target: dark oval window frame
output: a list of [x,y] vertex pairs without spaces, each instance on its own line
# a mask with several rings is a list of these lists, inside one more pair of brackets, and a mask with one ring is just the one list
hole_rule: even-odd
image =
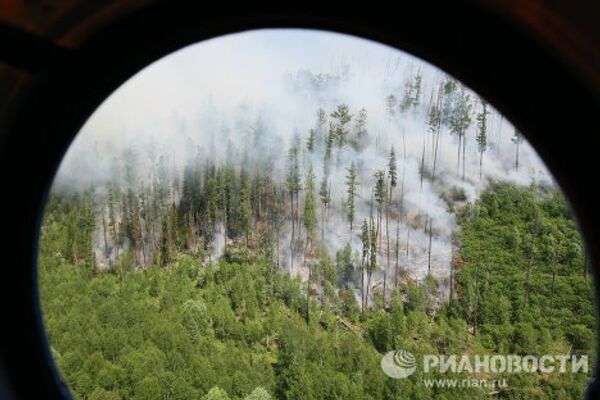
[[[40,221],[47,194],[62,156],[85,121],[113,90],[151,62],[187,45],[225,34],[260,28],[307,28],[341,32],[377,41],[413,54],[454,75],[488,100],[523,132],[545,161],[573,206],[585,239],[598,290],[598,275],[595,270],[600,248],[600,196],[587,189],[596,156],[589,136],[599,111],[598,87],[563,63],[555,51],[507,16],[471,1],[407,4],[402,18],[394,13],[368,9],[344,10],[322,5],[317,9],[299,5],[278,10],[263,8],[255,4],[228,9],[227,5],[205,8],[191,2],[170,1],[142,7],[108,23],[91,35],[76,49],[61,48],[26,34],[0,31],[0,37],[7,40],[5,61],[30,72],[30,76],[19,88],[8,109],[3,110],[0,140],[0,174],[5,190],[0,198],[0,209],[4,210],[2,254],[5,261],[0,272],[0,315],[2,323],[0,349],[0,398],[69,399],[68,391],[61,381],[50,354],[40,312],[36,273],[37,247]],[[588,391],[588,398],[597,398],[598,392],[594,383]]]

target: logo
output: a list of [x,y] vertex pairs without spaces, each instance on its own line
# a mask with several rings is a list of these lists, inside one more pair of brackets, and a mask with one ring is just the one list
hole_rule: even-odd
[[388,376],[395,379],[407,378],[415,372],[417,364],[414,355],[404,350],[400,350],[396,351],[390,351],[381,359],[381,370]]
[[[537,356],[533,355],[499,354],[467,354],[459,355],[425,354],[419,362],[422,369],[422,382],[426,387],[449,388],[480,388],[495,389],[508,387],[507,378],[498,379],[495,374],[518,373],[541,373],[545,374],[558,373],[589,373],[588,355],[562,354]],[[404,350],[397,350],[386,353],[381,360],[380,366],[383,372],[388,376],[395,379],[403,379],[413,375],[417,368],[417,361],[414,355]],[[459,379],[456,374],[486,374],[490,378],[482,379],[475,377]],[[443,378],[432,377],[431,373],[452,374],[450,378]]]

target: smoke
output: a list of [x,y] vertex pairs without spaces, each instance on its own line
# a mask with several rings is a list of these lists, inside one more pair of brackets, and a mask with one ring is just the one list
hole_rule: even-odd
[[[332,113],[338,104],[345,103],[354,117],[349,124],[350,135],[355,135],[355,119],[362,108],[367,110],[367,134],[359,151],[350,146],[333,150],[329,180],[332,196],[331,209],[325,226],[327,247],[332,254],[350,242],[354,252],[361,252],[360,229],[362,221],[376,212],[371,202],[375,170],[388,170],[388,157],[391,147],[395,149],[399,182],[393,192],[395,201],[388,228],[382,227],[382,234],[390,233],[390,265],[383,248],[377,256],[382,268],[372,277],[375,283],[382,281],[384,269],[389,280],[395,272],[397,246],[400,266],[414,279],[422,279],[429,271],[439,278],[448,278],[451,260],[452,234],[456,229],[456,220],[447,200],[451,191],[464,193],[464,198],[452,200],[459,204],[475,201],[491,180],[502,180],[525,185],[534,182],[552,183],[552,178],[531,146],[525,142],[519,143],[519,165],[517,170],[513,126],[491,107],[488,117],[488,141],[481,168],[477,142],[475,114],[481,110],[481,99],[467,89],[474,105],[473,120],[465,134],[464,179],[461,164],[457,171],[458,137],[443,126],[439,138],[435,181],[422,177],[421,170],[431,173],[433,165],[434,141],[427,124],[428,106],[446,75],[431,65],[399,51],[370,41],[333,33],[298,30],[261,30],[226,36],[187,47],[160,60],[141,71],[118,89],[103,103],[82,128],[62,163],[55,184],[55,188],[101,188],[111,181],[122,180],[128,163],[136,165],[136,184],[152,181],[152,165],[162,156],[173,175],[180,176],[185,165],[195,159],[268,171],[274,180],[282,182],[286,175],[288,147],[300,143],[302,177],[311,164],[315,173],[315,198],[319,206],[318,187],[323,175],[323,148]],[[358,188],[354,226],[351,233],[342,205],[346,198],[345,182],[348,168],[353,161],[358,167]],[[387,109],[386,98],[392,94],[400,101],[417,74],[422,76],[420,104],[402,112],[397,105],[392,116]],[[279,254],[282,263],[288,263],[293,255],[289,253],[290,223],[283,227]],[[307,151],[306,142],[310,128],[317,130],[316,152]],[[320,108],[326,111],[327,121],[319,132],[316,112]],[[294,262],[298,274],[307,275],[302,269],[303,261],[299,256]],[[221,250],[225,238],[219,235],[214,251]],[[404,194],[401,215],[397,209],[402,190]]]
[[218,222],[216,227],[212,244],[213,249],[211,255],[211,260],[217,260],[223,255],[225,246],[225,242],[226,238],[225,235],[225,228],[222,222]]

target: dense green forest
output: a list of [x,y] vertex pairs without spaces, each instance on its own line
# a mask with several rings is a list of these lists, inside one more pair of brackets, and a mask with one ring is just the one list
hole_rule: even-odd
[[[366,308],[349,281],[348,275],[360,276],[371,255],[378,255],[367,248],[357,259],[347,245],[333,257],[315,247],[315,259],[306,278],[280,270],[267,234],[245,228],[244,209],[253,195],[249,177],[242,174],[236,179],[241,189],[237,221],[226,226],[239,232],[237,240],[229,240],[218,260],[209,247],[191,244],[188,230],[197,225],[176,222],[189,215],[175,208],[164,210],[162,227],[167,234],[155,247],[159,256],[148,257],[141,269],[143,254],[135,245],[122,248],[120,257],[103,269],[95,262],[94,233],[98,226],[93,210],[98,208],[89,194],[56,192],[49,199],[41,232],[39,279],[44,320],[53,355],[60,372],[77,399],[350,399],[481,398],[489,394],[510,399],[580,399],[588,377],[584,374],[508,374],[508,387],[492,392],[484,388],[429,388],[423,385],[421,372],[401,381],[386,377],[378,366],[384,352],[401,348],[416,354],[589,354],[595,360],[595,315],[592,283],[587,271],[584,248],[575,222],[560,192],[549,186],[522,187],[494,182],[475,203],[448,201],[460,224],[454,235],[455,249],[447,282],[428,274],[424,280],[397,279],[386,292],[375,293]],[[365,241],[371,245],[377,222],[365,222]],[[278,210],[275,203],[266,203],[257,213],[275,214]],[[225,179],[228,171],[213,171],[206,180]],[[135,241],[137,227],[129,223],[129,236]],[[121,207],[128,207],[126,193]],[[133,209],[127,216],[144,211]]]

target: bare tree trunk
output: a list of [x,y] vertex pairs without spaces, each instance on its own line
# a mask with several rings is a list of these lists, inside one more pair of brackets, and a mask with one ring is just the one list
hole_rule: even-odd
[[387,274],[387,270],[384,270],[383,287],[383,296],[382,301],[384,310],[386,307],[386,288]]
[[435,182],[436,171],[437,165],[438,151],[439,147],[440,133],[441,129],[438,127],[435,137],[435,143],[433,155],[432,179],[432,183]]
[[298,228],[298,240],[296,246],[298,250],[300,250],[300,246],[302,235],[302,227],[301,216],[299,210],[299,194],[297,191],[296,196],[296,216]]
[[432,243],[432,219],[430,216],[429,221],[429,235],[428,254],[428,273],[431,273],[431,263]]
[[366,305],[366,308],[368,308],[368,302],[370,293],[372,272],[371,265],[372,260],[371,259],[371,253],[373,250],[372,241],[378,239],[371,236],[373,224],[374,224],[373,219],[373,190],[371,193],[370,208],[369,231],[370,238],[369,243],[369,253],[367,261],[368,265],[367,270],[367,285],[365,301]]
[[152,256],[155,254],[154,249],[154,240],[153,233],[154,229],[153,207],[151,207],[148,197],[149,191],[144,192],[145,204],[147,208],[146,213],[146,233],[148,241],[148,247],[149,259],[152,260]]
[[379,206],[377,212],[377,235],[379,243],[378,244],[378,248],[381,249],[382,249],[382,237],[381,230],[382,212],[382,208],[383,207]]
[[389,194],[387,203],[386,218],[386,238],[387,246],[386,250],[387,254],[387,263],[386,270],[384,274],[384,306],[385,304],[386,281],[387,271],[390,267],[390,246],[389,223],[389,218],[391,202],[392,202],[393,188],[390,183]]
[[503,116],[500,116],[500,120],[498,134],[497,153],[498,157],[500,154],[501,143],[502,133],[502,126],[504,118]]
[[460,177],[460,161],[461,149],[462,139],[462,135],[459,134],[459,140],[457,150],[457,177]]
[[451,258],[450,269],[449,290],[449,304],[453,303],[452,302],[453,296],[454,282],[453,284],[454,278],[454,249],[452,245],[451,246]]
[[365,306],[365,287],[364,283],[365,276],[364,272],[365,266],[365,258],[363,254],[361,261],[361,312],[365,313],[364,312]]
[[108,248],[107,239],[107,232],[105,214],[105,208],[106,207],[102,206],[102,218],[103,232],[104,248],[105,258],[109,258]]
[[423,187],[423,183],[425,172],[425,140],[423,141],[422,154],[420,166],[420,188],[422,192]]
[[[400,205],[400,221],[403,221],[404,207],[404,195],[405,173],[405,168],[403,165],[401,183]],[[405,136],[403,132],[403,157],[405,164],[407,155],[406,150]]]
[[[308,324],[310,320],[310,298],[312,274],[312,267],[313,266],[309,267],[309,274],[307,284],[307,293],[306,312],[306,323]],[[306,266],[306,258],[304,258],[305,268]]]
[[519,168],[519,146],[520,140],[517,139],[516,144],[516,151],[515,166],[517,172]]
[[396,259],[395,269],[394,280],[394,287],[397,288],[398,286],[398,280],[399,260],[399,242],[400,222],[400,217],[399,215],[397,220],[396,235],[396,247],[395,251]]
[[462,172],[462,180],[465,181],[466,160],[466,133],[463,133],[462,142],[462,165],[463,163]]
[[292,228],[292,232],[290,240],[290,249],[291,263],[290,272],[293,276],[294,266],[294,245],[295,231],[294,200],[294,195],[292,190],[290,194],[291,208],[291,216]]
[[276,236],[277,236],[276,241],[276,257],[277,257],[276,261],[276,265],[278,272],[280,269],[280,223],[281,222],[277,221],[277,225]]
[[257,197],[258,197],[257,203],[258,213],[258,218],[259,220],[263,220],[262,211],[263,190],[262,184],[261,185],[259,188]]
[[325,223],[326,209],[326,205],[324,204],[322,204],[321,213],[321,240],[322,248],[324,248],[324,243],[325,243],[324,239],[325,229]]
[[482,172],[483,156],[483,152],[480,152],[479,167],[479,180],[483,179],[482,178]]
[[368,271],[368,277],[367,284],[366,295],[365,299],[366,307],[368,310],[368,305],[370,292],[371,282],[372,271]]
[[325,233],[327,225],[328,216],[329,212],[329,205],[327,204],[325,204],[324,208],[324,212],[323,231],[323,244],[324,246],[326,242],[324,238]]
[[433,154],[432,179],[432,183],[435,182],[435,178],[437,165],[438,152],[442,123],[443,115],[444,117],[443,110],[443,91],[441,86],[438,91],[438,95],[436,101],[439,112],[439,117],[435,131],[434,138],[431,139],[434,141]]
[[410,229],[411,228],[407,227],[407,239],[406,244],[405,263],[405,267],[408,271],[409,263],[409,256],[410,238]]
[[142,260],[143,266],[145,267],[147,263],[146,262],[146,255],[144,235],[145,225],[146,224],[142,225],[141,218],[137,218],[141,220],[137,223],[139,223],[141,232],[142,232],[141,244]]

